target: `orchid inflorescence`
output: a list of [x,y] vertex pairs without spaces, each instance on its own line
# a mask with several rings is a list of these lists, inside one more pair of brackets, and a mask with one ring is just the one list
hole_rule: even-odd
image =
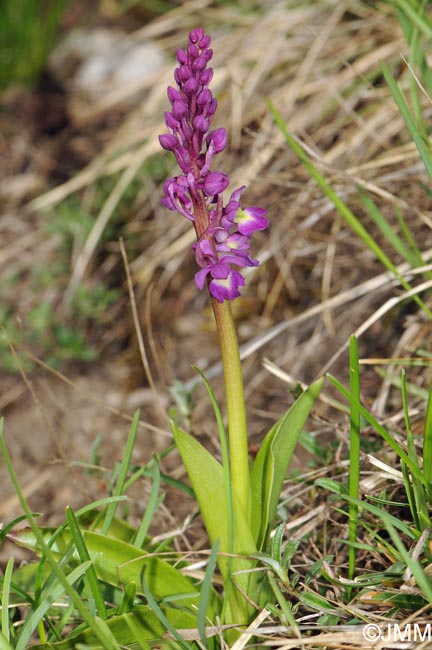
[[227,204],[223,205],[222,194],[229,184],[228,176],[220,171],[210,171],[213,156],[224,150],[227,138],[225,128],[220,128],[210,131],[211,122],[217,107],[217,102],[208,86],[213,76],[213,69],[207,66],[213,54],[210,44],[210,37],[200,27],[189,34],[189,44],[187,50],[179,49],[177,53],[178,66],[173,74],[178,88],[168,87],[168,96],[172,110],[164,114],[169,133],[158,136],[163,149],[172,151],[182,172],[179,176],[168,178],[164,184],[164,197],[161,203],[171,211],[176,211],[193,222],[197,237],[194,247],[196,260],[200,268],[195,277],[198,288],[203,290],[208,282],[210,293],[217,301],[232,300],[240,295],[239,288],[246,283],[238,268],[258,266],[259,262],[249,256],[250,238],[255,231],[265,229],[268,224],[264,209],[255,206],[241,209],[239,200],[246,186],[242,186],[233,192]]

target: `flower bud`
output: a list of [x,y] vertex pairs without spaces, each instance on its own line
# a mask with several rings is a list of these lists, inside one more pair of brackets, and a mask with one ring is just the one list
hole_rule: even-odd
[[173,104],[172,110],[172,114],[173,116],[176,120],[180,120],[188,114],[188,108],[187,104],[183,101],[175,101]]
[[174,151],[179,145],[178,139],[174,135],[170,134],[163,134],[158,136],[160,144],[161,145],[163,149],[170,151]]
[[213,144],[213,150],[215,154],[219,153],[225,149],[227,138],[226,131],[223,127],[216,129],[208,134],[206,140],[208,146],[212,142]]
[[179,63],[184,65],[187,64],[187,60],[188,61],[186,52],[182,49],[180,48],[177,52],[177,60]]
[[203,133],[207,133],[209,126],[209,121],[204,117],[200,115],[199,115],[194,118],[193,123],[194,128]]
[[229,184],[229,180],[226,174],[218,171],[214,172],[210,172],[206,177],[204,181],[203,186],[204,191],[207,196],[214,196],[224,191]]
[[185,83],[183,87],[183,91],[184,91],[186,95],[191,95],[196,93],[198,89],[198,83],[196,79],[192,77],[185,82]]

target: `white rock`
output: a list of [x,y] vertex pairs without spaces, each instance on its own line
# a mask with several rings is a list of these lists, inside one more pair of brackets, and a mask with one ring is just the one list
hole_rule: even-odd
[[152,41],[139,39],[132,34],[126,34],[117,30],[99,28],[91,30],[74,30],[55,48],[50,58],[50,67],[56,76],[80,94],[91,99],[97,99],[135,81],[144,83],[148,78],[153,76],[163,65],[165,61],[164,53],[158,45]]

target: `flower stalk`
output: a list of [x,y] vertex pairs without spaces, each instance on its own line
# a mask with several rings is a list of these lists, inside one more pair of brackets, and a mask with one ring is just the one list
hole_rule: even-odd
[[243,376],[238,341],[231,306],[229,302],[220,303],[213,298],[212,305],[219,337],[224,371],[224,376],[228,422],[228,434],[230,458],[230,466],[232,486],[239,499],[245,514],[248,518],[250,507],[250,481],[246,409],[244,395]]
[[240,296],[240,288],[246,284],[241,269],[256,266],[260,263],[249,255],[250,239],[254,232],[266,228],[268,223],[264,216],[265,210],[256,206],[241,209],[240,201],[245,185],[235,190],[225,205],[222,194],[229,184],[229,179],[223,172],[210,170],[213,157],[225,149],[227,140],[225,128],[209,129],[218,103],[208,88],[214,72],[208,65],[213,53],[210,47],[210,38],[200,28],[190,32],[187,50],[179,49],[177,53],[178,66],[174,73],[177,88],[169,86],[167,94],[172,110],[165,113],[165,122],[169,132],[159,136],[160,146],[173,153],[182,173],[169,179],[164,183],[162,204],[169,209],[177,212],[192,222],[198,239],[193,247],[199,269],[194,277],[199,290],[208,288],[218,331],[223,361],[229,436],[230,465],[233,488],[247,517],[249,516],[250,486],[247,429],[242,371],[237,337],[230,305],[230,301]]

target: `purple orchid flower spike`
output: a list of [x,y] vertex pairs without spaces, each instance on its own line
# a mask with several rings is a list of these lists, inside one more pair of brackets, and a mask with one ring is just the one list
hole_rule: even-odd
[[208,65],[213,53],[210,47],[210,37],[199,28],[189,33],[189,44],[186,50],[179,49],[177,53],[178,66],[173,74],[178,88],[168,87],[168,98],[171,105],[171,112],[165,112],[165,122],[169,133],[158,136],[162,148],[173,153],[182,173],[178,177],[168,178],[163,187],[164,193],[162,204],[169,209],[178,212],[193,223],[198,240],[194,246],[196,261],[200,268],[195,277],[198,288],[203,290],[207,284],[211,295],[219,302],[232,300],[240,295],[239,288],[245,285],[240,269],[259,265],[249,254],[250,238],[255,231],[265,229],[269,223],[264,216],[266,211],[258,207],[240,208],[240,199],[245,186],[234,191],[227,204],[223,205],[222,194],[229,184],[229,179],[223,172],[210,170],[213,157],[223,151],[226,145],[226,132],[224,128],[209,130],[217,107],[217,102],[209,88],[214,71]]

